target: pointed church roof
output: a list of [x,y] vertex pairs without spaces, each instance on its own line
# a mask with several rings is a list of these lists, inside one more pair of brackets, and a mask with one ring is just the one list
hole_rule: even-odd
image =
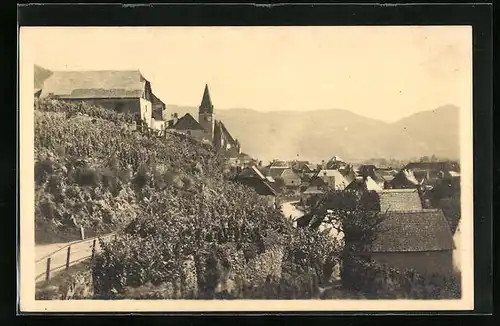
[[201,103],[200,108],[200,112],[205,112],[212,113],[213,111],[213,107],[209,91],[208,86],[206,83],[205,87]]

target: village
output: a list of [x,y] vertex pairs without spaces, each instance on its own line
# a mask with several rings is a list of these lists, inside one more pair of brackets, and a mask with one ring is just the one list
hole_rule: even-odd
[[173,133],[188,137],[202,144],[207,144],[226,157],[232,181],[244,185],[266,200],[270,206],[281,209],[285,218],[292,220],[295,227],[310,227],[324,229],[324,225],[315,219],[314,209],[325,200],[330,192],[349,193],[359,196],[369,192],[376,197],[376,205],[369,209],[389,214],[382,223],[388,231],[381,233],[370,247],[369,253],[375,261],[397,268],[412,269],[424,273],[451,275],[459,268],[455,254],[456,247],[454,236],[459,230],[459,219],[451,208],[456,201],[460,202],[460,169],[457,161],[423,161],[411,162],[402,167],[353,164],[334,154],[317,163],[305,160],[285,160],[278,158],[267,163],[244,152],[244,147],[218,117],[210,95],[209,85],[204,85],[197,118],[188,113],[179,117],[178,113],[170,111],[167,105],[153,92],[154,86],[138,71],[55,71],[44,81],[43,87],[34,89],[35,98],[45,98],[73,102],[87,102],[120,113],[131,113],[137,116],[137,125],[145,128],[161,137]]

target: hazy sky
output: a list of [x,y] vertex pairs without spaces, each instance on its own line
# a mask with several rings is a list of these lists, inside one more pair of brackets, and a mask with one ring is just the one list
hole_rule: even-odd
[[471,27],[214,27],[198,28],[174,27],[52,28],[30,28],[21,32],[21,42],[28,41],[36,64],[52,70],[84,70],[139,69],[152,84],[153,92],[168,104],[199,106],[205,83],[208,83],[215,109],[249,108],[261,111],[280,110],[308,110],[340,108],[365,116],[387,121],[393,121],[422,110],[430,110],[442,105],[453,104],[470,111],[472,98]]

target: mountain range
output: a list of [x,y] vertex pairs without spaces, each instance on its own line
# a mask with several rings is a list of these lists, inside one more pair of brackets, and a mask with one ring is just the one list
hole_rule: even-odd
[[[445,105],[429,111],[423,111],[409,116],[394,123],[384,122],[358,115],[346,110],[337,109],[308,111],[280,111],[262,112],[250,109],[216,109],[216,119],[222,120],[230,132],[242,145],[242,151],[262,160],[270,160],[275,158],[290,159],[296,158],[314,161],[328,160],[333,154],[352,162],[375,158],[409,159],[434,155],[451,159],[458,159],[460,154],[459,145],[459,108],[452,105]],[[169,113],[178,113],[179,118],[187,112],[197,118],[198,107],[167,105]]]
[[[243,152],[261,160],[266,161],[276,158],[287,159],[301,159],[313,161],[329,160],[334,154],[351,162],[357,162],[373,158],[400,159],[405,160],[434,155],[451,159],[458,159],[460,154],[459,145],[459,108],[452,105],[445,105],[429,111],[423,111],[409,116],[394,123],[388,123],[361,116],[347,110],[338,109],[302,111],[279,111],[263,112],[250,109],[215,109],[216,119],[222,120],[232,135],[240,141]],[[198,107],[167,104],[168,114],[177,113],[180,117],[189,112],[193,117],[198,118]],[[51,71],[39,66],[35,65],[35,88],[41,88],[45,79],[52,75]]]

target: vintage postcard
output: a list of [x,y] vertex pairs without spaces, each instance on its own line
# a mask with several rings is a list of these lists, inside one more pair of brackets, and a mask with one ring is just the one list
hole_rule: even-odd
[[20,27],[20,276],[20,308],[22,312],[152,311],[159,312],[222,311],[281,311],[472,310],[474,301],[473,266],[472,37],[471,26],[435,26],[291,27]]

